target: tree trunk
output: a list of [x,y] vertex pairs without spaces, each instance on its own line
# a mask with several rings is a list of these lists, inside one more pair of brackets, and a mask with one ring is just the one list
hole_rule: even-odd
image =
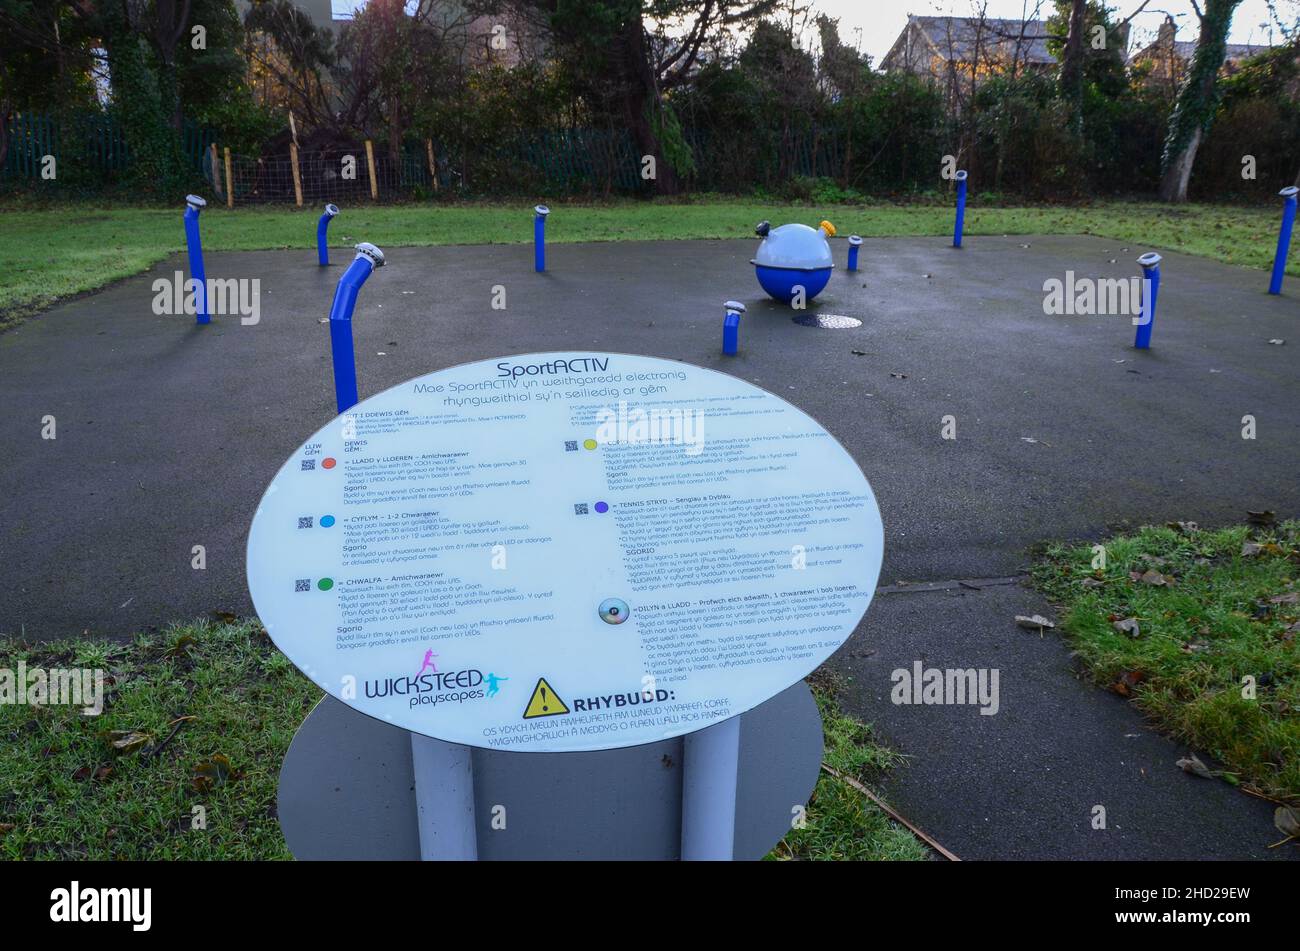
[[652,109],[659,109],[659,93],[648,59],[648,52],[645,48],[644,29],[640,15],[629,17],[623,36],[624,108],[629,127],[640,156],[649,155],[654,156],[655,172],[654,185],[656,194],[665,195],[677,194],[681,188],[676,173],[666,160],[650,117]]
[[1197,150],[1202,136],[1201,130],[1197,127],[1185,146],[1166,170],[1161,180],[1159,188],[1159,197],[1163,202],[1186,202],[1188,185]]
[[1073,0],[1068,23],[1067,39],[1062,55],[1059,77],[1060,92],[1068,110],[1068,123],[1072,131],[1081,132],[1084,76],[1084,43],[1086,0]]
[[1186,202],[1190,176],[1198,148],[1204,133],[1211,125],[1217,104],[1217,79],[1226,55],[1226,41],[1233,13],[1242,0],[1207,0],[1201,20],[1197,46],[1171,115],[1162,158],[1162,176],[1159,188],[1159,199],[1168,202]]

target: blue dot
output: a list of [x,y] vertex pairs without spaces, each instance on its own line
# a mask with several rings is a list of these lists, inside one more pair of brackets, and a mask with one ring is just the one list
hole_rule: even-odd
[[332,527],[335,523],[335,518],[331,515],[325,515],[320,518],[319,524],[324,528]]
[[607,503],[603,501],[599,501],[594,506],[596,513],[603,514],[608,511],[609,507]]

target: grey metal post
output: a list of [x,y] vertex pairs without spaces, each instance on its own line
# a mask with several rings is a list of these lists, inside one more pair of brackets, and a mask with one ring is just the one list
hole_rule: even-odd
[[416,733],[411,733],[411,745],[421,860],[472,861],[477,860],[477,845],[471,748],[467,746],[448,743]]
[[682,836],[681,857],[682,861],[731,861],[734,855],[736,804],[740,730],[740,716],[733,717],[685,736],[683,748]]

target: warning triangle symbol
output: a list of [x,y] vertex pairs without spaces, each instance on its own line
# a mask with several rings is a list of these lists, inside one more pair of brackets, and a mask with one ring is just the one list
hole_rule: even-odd
[[568,707],[565,703],[554,691],[544,678],[539,678],[522,717],[526,719],[566,714],[570,712]]

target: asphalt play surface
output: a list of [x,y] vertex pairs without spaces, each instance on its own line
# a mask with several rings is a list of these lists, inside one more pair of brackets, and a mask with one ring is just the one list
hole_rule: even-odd
[[[856,456],[880,500],[887,538],[881,585],[1022,575],[1035,542],[1098,538],[1113,528],[1182,518],[1209,525],[1240,521],[1248,508],[1300,515],[1300,279],[1281,298],[1266,295],[1267,273],[1166,253],[1152,351],[1136,352],[1128,316],[1046,316],[1042,304],[1046,279],[1135,277],[1143,248],[1097,237],[971,237],[959,252],[943,238],[865,240],[857,275],[839,269],[810,310],[862,319],[859,328],[828,330],[796,325],[789,310],[761,298],[750,267],[751,240],[552,245],[546,275],[533,274],[531,246],[393,249],[362,291],[354,323],[361,397],[434,369],[512,353],[570,349],[643,353],[724,370],[770,390],[810,412]],[[352,255],[335,249],[335,267],[318,269],[313,251],[209,254],[208,277],[261,280],[260,323],[154,315],[152,281],[184,267],[183,257],[0,334],[0,543],[0,632],[41,639],[83,634],[116,636],[215,611],[252,613],[243,575],[246,532],[261,492],[290,452],[335,413],[326,317],[337,278]],[[1129,705],[1076,679],[1063,643],[1015,628],[1013,616],[1051,610],[1023,586],[882,594],[834,664],[851,678],[847,703],[914,759],[886,792],[901,811],[963,858],[1289,858],[1300,850],[1265,848],[1278,838],[1267,803],[1183,773],[1173,763],[1186,749],[1149,731]],[[998,667],[1002,699],[998,715],[981,717],[976,707],[894,706],[889,673],[919,660],[937,667]],[[722,301],[745,301],[739,357],[721,356]],[[1091,829],[1093,806],[1107,808],[1107,830]],[[1257,439],[1242,440],[1243,415],[1256,419]],[[491,309],[494,285],[505,287],[507,308]],[[57,439],[41,438],[46,416],[56,419]],[[955,418],[956,440],[940,438],[947,416]],[[206,550],[206,570],[190,567],[198,545]]]

